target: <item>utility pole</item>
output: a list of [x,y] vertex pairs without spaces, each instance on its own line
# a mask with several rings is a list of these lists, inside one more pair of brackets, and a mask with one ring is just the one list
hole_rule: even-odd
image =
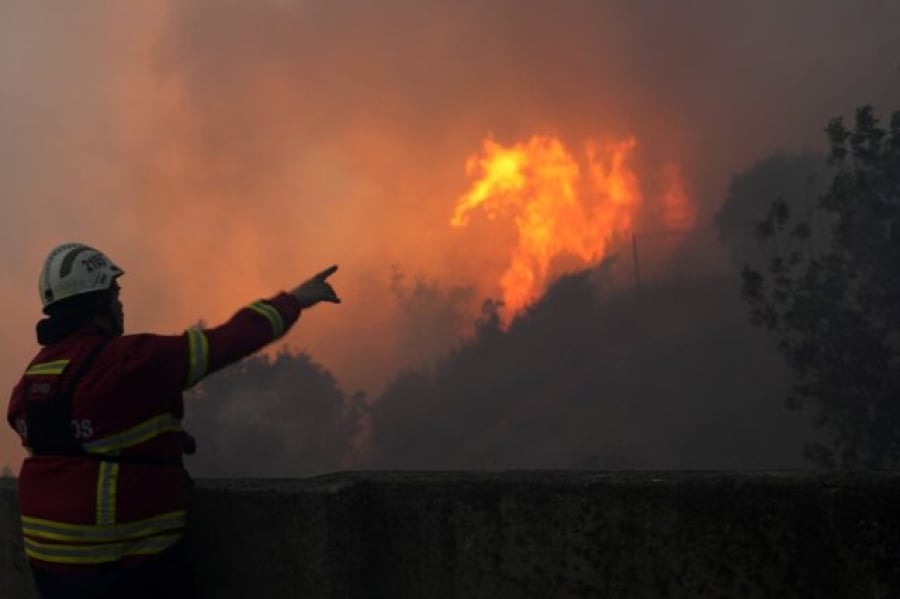
[[635,232],[633,232],[632,235],[633,262],[634,266],[635,286],[635,293],[639,292],[641,283],[640,280],[640,271],[638,253],[637,237]]

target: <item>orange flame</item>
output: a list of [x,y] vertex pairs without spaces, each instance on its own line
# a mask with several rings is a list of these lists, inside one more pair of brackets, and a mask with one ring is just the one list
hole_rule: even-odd
[[[633,137],[606,143],[589,142],[585,147],[585,176],[575,158],[557,137],[533,136],[527,141],[505,147],[489,138],[484,141],[481,153],[469,158],[466,165],[467,176],[474,180],[469,190],[458,200],[450,224],[454,227],[466,227],[475,209],[483,209],[490,220],[511,215],[517,228],[518,244],[511,252],[510,263],[500,280],[507,322],[537,298],[547,285],[553,259],[562,256],[574,256],[587,264],[601,260],[608,252],[610,243],[634,230],[643,202],[639,179],[628,163],[637,143]],[[683,228],[692,225],[693,213],[677,168],[669,164],[663,171],[662,222],[668,228]]]

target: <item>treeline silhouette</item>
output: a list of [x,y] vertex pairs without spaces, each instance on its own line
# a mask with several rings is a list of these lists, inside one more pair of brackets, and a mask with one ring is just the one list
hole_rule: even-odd
[[383,468],[773,468],[801,466],[800,449],[806,426],[783,408],[782,398],[789,379],[769,340],[748,327],[746,315],[737,299],[733,279],[722,277],[675,281],[642,289],[639,294],[617,291],[605,296],[603,267],[561,277],[543,297],[504,332],[499,325],[498,304],[487,302],[476,337],[458,348],[432,368],[400,374],[371,408],[371,465]]
[[304,354],[284,352],[273,359],[257,355],[206,380],[188,401],[187,427],[198,437],[199,451],[188,464],[197,476],[300,476],[347,468],[445,469],[450,468],[604,468],[616,469],[773,468],[803,467],[801,448],[809,435],[805,422],[782,406],[789,373],[763,332],[751,329],[732,277],[684,279],[642,287],[640,291],[604,288],[606,272],[602,266],[561,277],[541,299],[503,331],[499,303],[486,301],[474,335],[430,367],[400,373],[380,396],[371,401],[342,391],[334,377]]
[[254,355],[209,377],[187,395],[185,427],[197,440],[197,453],[186,460],[192,474],[210,477],[295,477],[339,469],[354,453],[353,443],[361,423],[359,397],[345,395],[331,374],[303,353],[284,351],[273,357]]

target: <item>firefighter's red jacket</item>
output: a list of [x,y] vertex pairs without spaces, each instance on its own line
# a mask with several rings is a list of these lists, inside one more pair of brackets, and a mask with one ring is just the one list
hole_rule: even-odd
[[[96,346],[106,344],[79,382],[72,398],[72,432],[84,450],[94,457],[35,455],[25,458],[19,477],[19,500],[26,553],[36,567],[79,569],[112,562],[132,563],[161,552],[178,541],[183,535],[188,497],[188,480],[181,463],[184,436],[180,425],[184,413],[182,391],[198,383],[203,377],[254,352],[285,333],[298,318],[301,307],[292,295],[283,293],[267,301],[258,301],[237,312],[227,323],[209,330],[191,329],[180,335],[138,334],[109,338],[98,328],[88,327],[40,350],[13,391],[7,417],[28,448],[25,401],[35,401],[62,388]],[[96,459],[113,455],[115,460]]]

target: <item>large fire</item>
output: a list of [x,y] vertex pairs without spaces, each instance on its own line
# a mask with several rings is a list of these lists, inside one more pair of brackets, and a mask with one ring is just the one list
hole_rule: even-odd
[[548,284],[554,258],[574,255],[588,265],[606,257],[613,242],[631,236],[639,223],[668,230],[684,230],[693,225],[694,210],[685,192],[679,169],[672,163],[662,169],[659,197],[650,201],[644,197],[639,179],[629,163],[636,145],[634,137],[603,143],[588,141],[581,164],[557,137],[533,136],[527,141],[504,147],[489,137],[484,141],[481,153],[468,159],[465,172],[473,181],[469,190],[458,200],[451,222],[452,227],[465,227],[476,209],[482,209],[490,220],[505,217],[513,218],[518,234],[518,245],[512,249],[509,265],[500,280],[507,322],[538,297]]

